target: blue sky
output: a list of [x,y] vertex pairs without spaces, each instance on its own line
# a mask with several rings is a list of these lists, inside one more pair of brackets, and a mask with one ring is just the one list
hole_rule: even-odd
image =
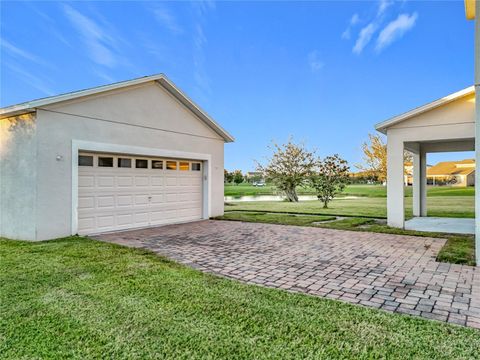
[[[2,2],[0,31],[1,43],[0,89],[2,106],[51,95],[156,73],[163,72],[231,133],[237,138],[235,143],[226,145],[225,164],[227,169],[253,170],[255,160],[263,159],[272,140],[283,142],[290,136],[316,149],[320,156],[338,153],[354,165],[361,160],[360,147],[375,123],[473,84],[473,23],[465,20],[463,1],[383,1],[248,2]],[[429,156],[429,162],[450,158],[472,157],[471,153]]]

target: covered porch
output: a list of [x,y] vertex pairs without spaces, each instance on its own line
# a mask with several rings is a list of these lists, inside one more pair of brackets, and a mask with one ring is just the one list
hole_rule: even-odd
[[[387,217],[389,226],[411,230],[469,234],[475,234],[475,219],[457,218],[429,218],[427,202],[427,153],[475,151],[475,90],[472,86],[376,125],[377,130],[387,135]],[[413,159],[413,218],[405,222],[404,187],[404,151],[411,152]]]

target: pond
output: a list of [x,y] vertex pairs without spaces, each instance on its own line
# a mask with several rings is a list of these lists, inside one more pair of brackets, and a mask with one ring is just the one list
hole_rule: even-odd
[[[224,202],[241,202],[262,201],[281,201],[285,200],[285,196],[277,195],[251,195],[247,196],[224,196]],[[313,195],[298,195],[299,201],[306,201],[317,200],[317,196]],[[352,199],[359,198],[356,196],[347,196],[341,197],[335,199]]]

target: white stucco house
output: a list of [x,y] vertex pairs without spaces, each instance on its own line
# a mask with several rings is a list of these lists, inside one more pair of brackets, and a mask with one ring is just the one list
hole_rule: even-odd
[[223,214],[223,194],[224,144],[233,141],[233,137],[201,109],[162,74],[160,74],[32,101],[0,109],[0,236],[16,239],[33,240],[51,239],[76,234],[90,234],[173,223],[193,221]]

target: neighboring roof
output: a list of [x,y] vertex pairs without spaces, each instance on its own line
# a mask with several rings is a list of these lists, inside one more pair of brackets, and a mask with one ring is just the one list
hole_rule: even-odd
[[440,162],[431,168],[427,169],[427,176],[434,176],[432,175],[441,176],[466,175],[468,175],[475,171],[475,159],[467,159],[460,161],[454,161]]
[[233,142],[234,138],[186,95],[179,89],[163,74],[157,74],[111,84],[96,87],[38,99],[2,108],[0,108],[0,119],[27,113],[35,112],[37,108],[49,105],[93,95],[109,91],[154,81],[160,85],[178,100],[192,112],[201,120],[211,128],[227,142]]
[[422,106],[421,106],[409,111],[379,123],[375,125],[375,129],[385,134],[387,129],[392,126],[408,119],[452,102],[461,98],[475,93],[475,89],[474,85],[464,89]]

